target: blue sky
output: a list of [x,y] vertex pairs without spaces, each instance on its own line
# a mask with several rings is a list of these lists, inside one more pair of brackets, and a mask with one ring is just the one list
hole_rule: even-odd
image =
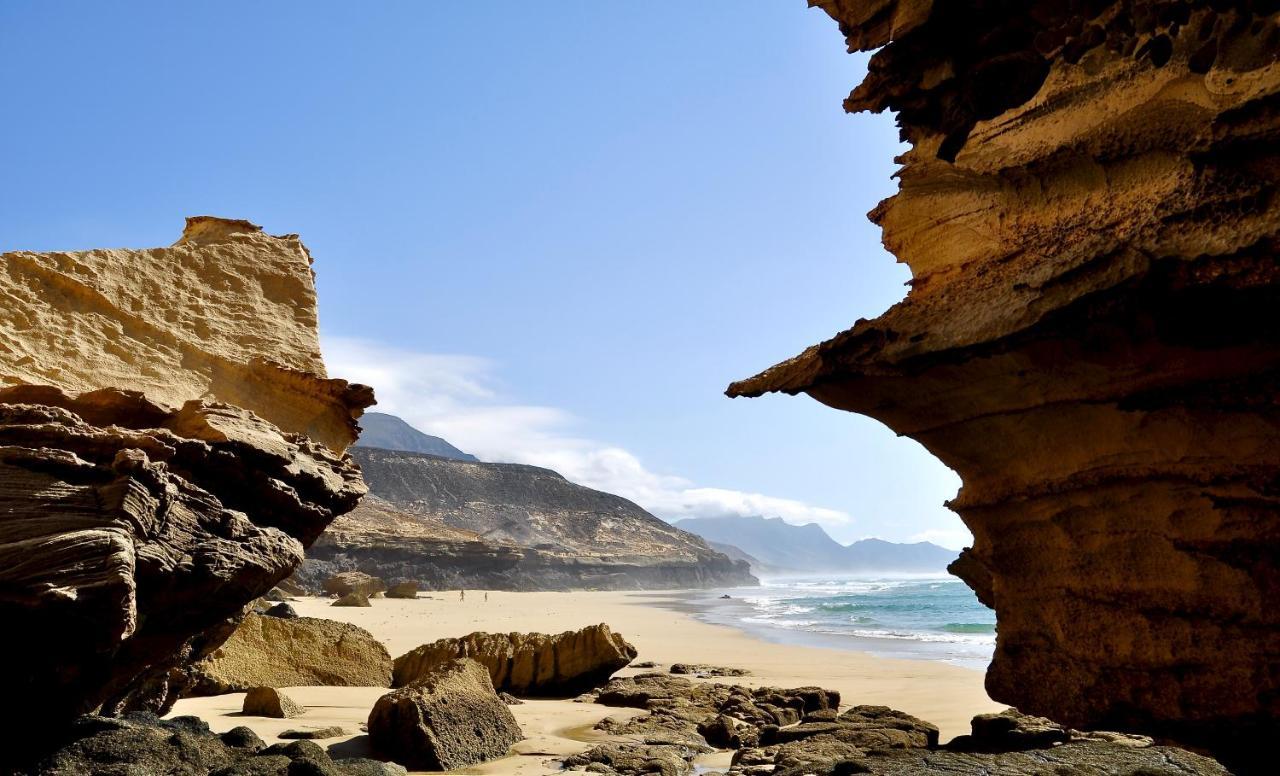
[[325,355],[333,375],[374,382],[388,410],[487,459],[551,465],[573,479],[631,497],[665,517],[720,513],[780,515],[794,522],[820,521],[835,538],[929,538],[960,547],[968,534],[943,504],[959,480],[918,446],[870,420],[830,410],[806,398],[724,399],[724,387],[882,310],[902,297],[909,272],[885,252],[865,213],[894,190],[892,157],[900,151],[891,116],[845,116],[840,101],[861,77],[866,57],[847,55],[834,21],[798,0],[703,0],[699,2],[298,2],[265,3],[11,2],[0,4],[0,85],[13,112],[0,124],[0,251],[162,246],[175,240],[185,215],[208,213],[250,219],[274,233],[299,232],[316,258]]

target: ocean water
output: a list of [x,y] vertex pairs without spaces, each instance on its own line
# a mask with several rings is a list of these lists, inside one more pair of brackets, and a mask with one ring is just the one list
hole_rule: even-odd
[[981,604],[965,584],[952,576],[814,576],[764,579],[760,587],[732,590],[732,600],[704,600],[698,608],[706,620],[737,626],[775,640],[819,644],[895,657],[939,660],[981,670],[989,664],[995,642],[995,613]]

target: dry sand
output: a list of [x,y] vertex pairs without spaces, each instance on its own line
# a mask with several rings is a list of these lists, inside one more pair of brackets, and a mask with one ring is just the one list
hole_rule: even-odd
[[[672,596],[665,593],[607,592],[490,593],[486,603],[483,591],[468,591],[465,603],[456,591],[424,593],[418,600],[374,599],[372,608],[331,607],[329,599],[307,598],[292,603],[299,614],[351,622],[373,633],[395,657],[423,643],[477,631],[537,631],[554,633],[604,621],[638,647],[640,661],[653,660],[664,668],[674,662],[696,662],[748,669],[751,676],[720,681],[753,685],[797,686],[816,685],[840,691],[844,704],[879,704],[897,708],[939,725],[943,741],[967,731],[972,715],[1004,708],[986,698],[982,673],[934,661],[889,659],[851,651],[772,643],[732,628],[703,623],[688,614],[658,605]],[[240,715],[243,693],[179,701],[172,713],[200,715],[218,733],[243,724],[249,726],[271,744],[284,729],[341,725],[351,734],[319,743],[333,746],[334,755],[368,755],[360,725],[385,688],[299,687],[285,692],[308,709],[304,716],[283,721]],[[603,738],[590,729],[600,718],[640,713],[565,700],[533,701],[512,708],[526,736],[509,757],[466,769],[462,773],[524,775],[556,772],[554,758],[586,749],[589,741]],[[705,765],[727,767],[727,755],[711,755]],[[639,673],[637,669],[624,669],[619,675]]]

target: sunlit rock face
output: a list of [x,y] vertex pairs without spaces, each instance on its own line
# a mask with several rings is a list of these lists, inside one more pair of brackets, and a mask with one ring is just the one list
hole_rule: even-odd
[[355,418],[373,400],[370,389],[325,377],[316,342],[314,290],[308,255],[294,237],[269,238],[247,222],[190,218],[184,238],[171,249],[0,254],[0,541],[0,616],[10,637],[0,641],[0,658],[19,703],[7,704],[0,721],[19,751],[80,713],[143,708],[163,712],[174,699],[167,682],[172,669],[215,648],[232,633],[247,604],[293,572],[308,546],[335,517],[352,509],[366,490],[357,467],[344,451],[356,433]]
[[852,49],[874,49],[867,78],[846,101],[847,110],[894,110],[911,149],[902,158],[900,191],[871,212],[889,249],[913,271],[908,298],[883,314],[729,389],[732,396],[803,392],[833,407],[869,415],[921,443],[962,476],[965,485],[951,505],[975,534],[974,544],[953,567],[998,614],[997,650],[986,681],[993,698],[1071,725],[1140,731],[1211,749],[1248,766],[1249,748],[1276,730],[1280,709],[1280,272],[1277,260],[1280,225],[1280,30],[1273,2],[911,2],[832,0],[816,3],[838,21]]

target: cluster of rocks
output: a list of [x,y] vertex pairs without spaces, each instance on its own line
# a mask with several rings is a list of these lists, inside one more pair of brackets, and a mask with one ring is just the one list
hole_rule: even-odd
[[132,712],[121,717],[84,716],[75,721],[63,735],[60,749],[31,768],[18,771],[19,776],[131,776],[138,774],[165,774],[169,776],[374,776],[404,776],[408,772],[400,765],[367,758],[335,758],[314,742],[303,740],[267,746],[250,728],[241,726],[216,736],[202,719],[189,716],[162,719],[145,712]]
[[1013,711],[974,718],[972,732],[941,747],[936,726],[889,707],[860,705],[839,711],[839,694],[814,687],[791,689],[745,687],[692,681],[684,677],[653,673],[612,680],[594,696],[598,704],[645,709],[649,713],[625,720],[606,718],[596,729],[628,740],[611,741],[564,760],[562,765],[604,774],[679,776],[694,770],[696,758],[717,749],[734,749],[730,776],[843,776],[859,772],[884,775],[981,773],[990,776],[1038,776],[1049,773],[1110,774],[1114,776],[1204,775],[1225,776],[1228,772],[1213,760],[1176,748],[1154,746],[1149,738],[1106,733],[1081,733]]

